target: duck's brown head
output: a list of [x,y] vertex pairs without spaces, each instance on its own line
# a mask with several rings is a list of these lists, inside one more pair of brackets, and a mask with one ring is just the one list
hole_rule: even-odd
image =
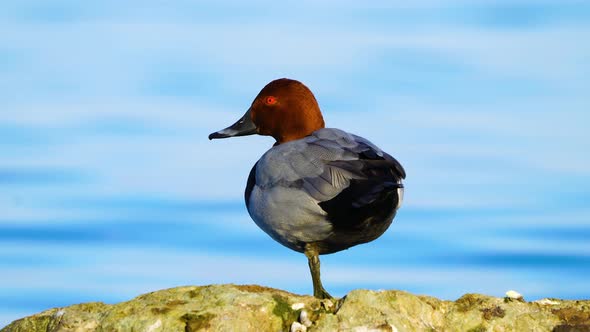
[[278,144],[302,138],[309,135],[316,130],[324,128],[324,121],[317,102],[312,92],[302,83],[293,79],[281,78],[268,83],[255,98],[245,115],[232,126],[209,135],[209,139],[250,135],[254,134],[265,135],[274,137]]

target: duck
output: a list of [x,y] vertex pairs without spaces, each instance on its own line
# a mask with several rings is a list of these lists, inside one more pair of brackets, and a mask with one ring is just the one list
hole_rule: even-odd
[[209,140],[252,135],[260,135],[274,137],[275,143],[253,166],[248,177],[244,195],[247,211],[258,227],[283,246],[304,254],[307,258],[312,280],[314,297],[321,299],[333,299],[324,288],[320,276],[320,255],[332,254],[377,239],[388,229],[402,203],[404,190],[405,170],[397,160],[368,140],[340,129],[326,127],[318,102],[310,89],[298,80],[282,78],[272,81],[262,88],[242,117],[232,125],[209,135]]

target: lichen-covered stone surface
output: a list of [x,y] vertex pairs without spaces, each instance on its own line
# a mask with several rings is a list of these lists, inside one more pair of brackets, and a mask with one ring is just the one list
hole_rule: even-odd
[[130,301],[112,305],[100,303],[87,303],[52,309],[16,321],[5,327],[1,332],[88,332],[132,331],[136,332],[245,331],[344,331],[470,331],[590,331],[590,300],[576,301],[549,300],[530,302],[499,298],[475,294],[468,294],[453,302],[425,296],[419,296],[401,291],[381,291],[355,290],[339,301],[319,300],[312,297],[292,294],[284,291],[259,286],[214,285],[198,287],[182,287],[158,291],[142,295]]

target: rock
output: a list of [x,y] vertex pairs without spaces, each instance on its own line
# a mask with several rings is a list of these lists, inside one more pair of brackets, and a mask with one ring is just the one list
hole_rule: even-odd
[[327,303],[308,296],[302,296],[275,289],[252,285],[213,285],[198,287],[182,287],[158,291],[142,295],[132,300],[112,305],[100,303],[87,303],[52,309],[15,321],[0,331],[2,332],[83,332],[138,331],[154,332],[195,331],[289,331],[293,329],[313,331],[533,331],[590,331],[590,300],[578,301],[558,300],[548,305],[542,302],[503,301],[505,299],[475,294],[467,294],[455,301],[445,301],[426,296],[419,296],[401,291],[384,291],[354,290],[339,301]]

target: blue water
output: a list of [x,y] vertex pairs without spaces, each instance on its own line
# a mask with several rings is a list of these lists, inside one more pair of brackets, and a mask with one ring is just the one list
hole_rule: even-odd
[[[149,199],[106,199],[95,202],[78,202],[78,209],[97,209],[113,217],[91,218],[68,218],[32,222],[3,220],[0,229],[0,261],[2,272],[0,294],[0,307],[7,320],[49,308],[87,301],[117,302],[131,298],[144,292],[182,285],[200,285],[212,283],[254,283],[276,287],[299,293],[310,294],[311,286],[304,256],[282,247],[270,239],[249,220],[242,202],[198,202]],[[323,279],[329,290],[340,297],[353,288],[400,289],[452,299],[466,292],[477,292],[500,296],[507,290],[516,289],[531,300],[544,297],[577,298],[590,298],[590,285],[586,277],[590,272],[590,246],[587,241],[590,231],[587,223],[575,224],[560,223],[560,214],[533,210],[417,208],[408,207],[401,210],[390,230],[378,240],[343,252],[323,257]],[[558,222],[545,219],[553,214]]]
[[31,0],[3,4],[0,17],[0,324],[49,308],[89,301],[119,302],[160,288],[217,283],[260,284],[309,295],[312,289],[305,256],[280,246],[255,226],[243,206],[243,192],[249,169],[273,142],[267,137],[249,137],[209,142],[206,135],[229,125],[241,116],[261,87],[272,79],[285,76],[302,80],[315,92],[327,124],[366,137],[398,159],[407,171],[405,202],[390,229],[376,241],[322,258],[322,278],[327,289],[338,297],[355,288],[401,289],[453,300],[469,291],[498,296],[513,288],[529,300],[550,297],[574,299],[590,298],[590,196],[590,97],[590,44],[581,42],[590,38],[590,5],[572,2],[555,5],[530,1],[477,1],[460,3],[330,2],[168,2],[162,5],[140,1],[87,3],[66,0],[46,1]]

